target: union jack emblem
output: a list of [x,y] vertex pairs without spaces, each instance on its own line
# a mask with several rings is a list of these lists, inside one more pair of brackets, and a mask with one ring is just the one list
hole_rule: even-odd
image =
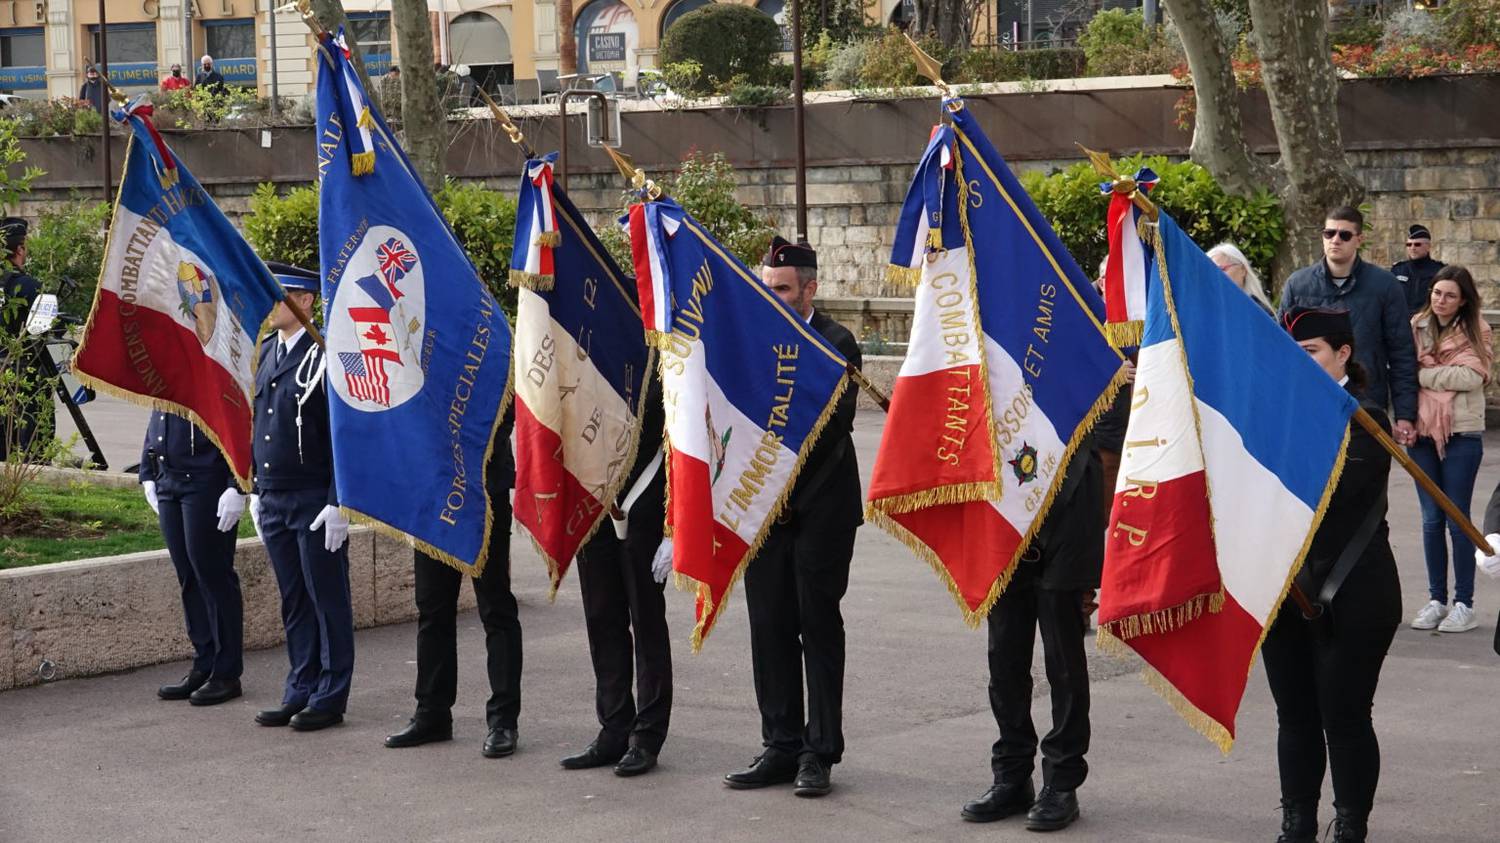
[[402,242],[395,238],[390,238],[377,248],[377,257],[379,264],[379,270],[393,298],[400,298],[404,295],[396,288],[396,283],[415,267],[418,261],[417,256]]
[[390,403],[389,381],[385,370],[382,356],[366,352],[341,352],[337,355],[345,373],[350,396],[358,400],[370,401],[388,407]]

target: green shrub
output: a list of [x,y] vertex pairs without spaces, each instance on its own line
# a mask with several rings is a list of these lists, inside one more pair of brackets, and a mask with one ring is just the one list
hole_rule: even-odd
[[100,133],[102,119],[98,112],[88,104],[67,98],[61,98],[54,100],[13,100],[0,113],[0,123],[11,127],[17,137],[39,137],[96,135]]
[[742,74],[751,84],[765,84],[782,45],[780,29],[771,18],[753,7],[714,3],[685,14],[673,24],[661,41],[660,63],[669,64],[690,60],[701,65],[701,71],[686,92],[701,94],[713,93],[719,86]]
[[1450,0],[1439,9],[1444,32],[1450,46],[1456,48],[1500,43],[1500,0]]
[[[865,53],[859,75],[862,86],[869,88],[899,88],[931,84],[918,70],[915,55],[903,34],[899,30],[891,29],[880,38],[870,43]],[[922,49],[944,65],[945,71],[951,63],[956,63],[954,53],[934,38],[923,38],[918,42]]]
[[1079,37],[1078,44],[1086,56],[1088,76],[1110,76],[1166,73],[1184,60],[1179,50],[1170,44],[1163,28],[1159,26],[1146,30],[1141,10],[1110,9],[1100,12],[1091,19]]
[[[75,194],[66,204],[43,211],[27,239],[27,270],[41,282],[44,289],[59,291],[59,307],[62,312],[80,316],[88,315],[100,274],[106,246],[106,229],[110,216],[110,204],[87,199]],[[60,281],[65,278],[77,283],[76,289],[64,289]]]
[[[508,315],[514,315],[515,295],[507,286],[517,204],[514,199],[476,184],[462,184],[450,181],[435,196],[435,200],[454,230],[455,235],[486,284],[501,302]],[[289,263],[315,269],[319,264],[318,227],[318,192],[316,186],[298,187],[279,195],[274,185],[263,183],[257,187],[242,225],[247,240],[264,260]]]
[[[1151,167],[1162,179],[1150,195],[1201,248],[1207,249],[1223,241],[1232,241],[1241,248],[1263,278],[1269,280],[1272,261],[1284,235],[1284,223],[1278,198],[1267,190],[1248,200],[1226,194],[1203,167],[1188,161],[1173,163],[1161,156],[1145,158],[1137,156],[1115,161],[1120,173],[1133,173],[1142,165]],[[1086,272],[1093,272],[1108,251],[1105,223],[1108,201],[1099,191],[1100,178],[1086,161],[1049,174],[1034,171],[1022,174],[1021,183],[1053,225],[1062,241]]]
[[792,98],[793,92],[787,88],[773,85],[762,85],[741,82],[733,83],[726,88],[724,104],[728,106],[751,108],[765,108],[784,104]]
[[968,83],[1071,78],[1082,76],[1085,69],[1085,58],[1082,50],[1075,48],[1011,50],[990,50],[976,49],[965,52],[959,57],[957,77],[951,81]]
[[868,54],[875,40],[859,40],[831,47],[829,54],[825,76],[827,85],[836,90],[851,90],[861,86],[861,72]]

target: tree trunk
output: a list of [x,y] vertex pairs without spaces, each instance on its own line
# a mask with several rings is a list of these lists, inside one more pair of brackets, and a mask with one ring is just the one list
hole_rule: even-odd
[[575,35],[574,4],[572,0],[558,0],[557,7],[559,34],[559,47],[561,71],[564,75],[577,73],[577,45]]
[[1265,188],[1276,189],[1278,174],[1267,164],[1253,154],[1244,138],[1242,113],[1231,61],[1210,0],[1167,0],[1172,18],[1178,28],[1191,71],[1196,102],[1194,130],[1190,153],[1192,159],[1209,171],[1224,190],[1233,195],[1248,197]]
[[355,37],[340,0],[311,0],[311,9],[321,24],[335,35],[342,26],[356,72],[368,95],[374,97],[373,90]]
[[1280,164],[1288,184],[1283,194],[1283,210],[1288,234],[1278,258],[1278,276],[1283,278],[1289,266],[1310,264],[1321,258],[1320,229],[1326,211],[1342,204],[1357,205],[1365,193],[1345,155],[1337,106],[1338,78],[1330,57],[1327,0],[1249,0],[1256,43],[1281,157]]
[[432,30],[426,0],[392,0],[392,19],[399,50],[402,84],[402,106],[404,145],[409,158],[429,190],[436,191],[442,186],[444,173],[443,162],[446,145],[444,112],[438,96]]

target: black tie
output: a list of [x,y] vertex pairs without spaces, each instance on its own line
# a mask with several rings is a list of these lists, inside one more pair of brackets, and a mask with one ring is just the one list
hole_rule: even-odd
[[284,361],[287,355],[287,348],[285,342],[278,342],[275,363],[278,368]]

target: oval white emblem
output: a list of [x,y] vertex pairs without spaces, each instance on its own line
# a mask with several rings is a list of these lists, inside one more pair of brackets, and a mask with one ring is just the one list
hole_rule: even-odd
[[377,413],[399,406],[421,390],[425,380],[421,357],[425,304],[423,265],[409,237],[394,227],[379,225],[370,228],[349,260],[327,314],[328,376],[333,389],[350,407]]

